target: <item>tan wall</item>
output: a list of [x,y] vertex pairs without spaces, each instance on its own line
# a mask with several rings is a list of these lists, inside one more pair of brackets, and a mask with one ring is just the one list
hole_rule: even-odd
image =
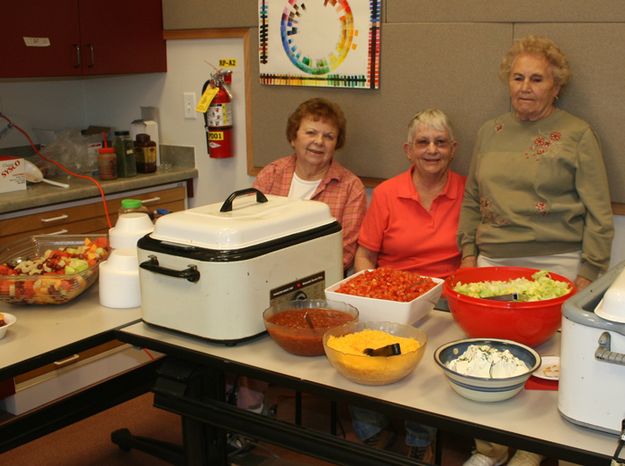
[[444,0],[385,0],[383,17],[380,90],[354,90],[272,86],[261,86],[258,81],[257,38],[256,29],[258,2],[254,0],[163,0],[165,29],[174,29],[251,27],[249,45],[251,92],[249,99],[251,107],[251,148],[254,167],[259,167],[276,158],[287,154],[290,149],[284,135],[285,119],[298,103],[312,96],[323,96],[339,102],[348,117],[347,145],[338,153],[338,159],[362,177],[385,178],[395,175],[407,167],[401,146],[405,138],[406,126],[412,115],[423,108],[435,106],[444,109],[452,118],[460,145],[454,169],[466,173],[476,132],[482,122],[510,109],[506,89],[496,76],[498,63],[514,38],[531,33],[551,36],[568,55],[573,71],[572,82],[558,103],[561,107],[589,121],[596,131],[601,141],[608,170],[612,201],[625,203],[625,158],[621,153],[625,145],[625,35],[625,3],[621,0],[532,0],[525,2],[506,0]]

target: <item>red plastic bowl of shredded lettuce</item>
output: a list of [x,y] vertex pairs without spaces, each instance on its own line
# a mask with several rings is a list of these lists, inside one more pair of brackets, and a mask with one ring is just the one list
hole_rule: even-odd
[[[443,294],[447,299],[451,313],[456,321],[469,337],[504,338],[532,346],[536,346],[551,338],[561,325],[561,305],[575,293],[575,286],[571,281],[560,275],[534,269],[515,267],[462,268],[446,279],[443,289]],[[516,299],[499,301],[493,297],[516,295]]]

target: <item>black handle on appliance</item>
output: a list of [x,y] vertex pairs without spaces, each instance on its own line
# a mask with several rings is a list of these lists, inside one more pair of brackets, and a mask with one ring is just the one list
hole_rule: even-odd
[[232,211],[232,205],[235,199],[239,196],[251,194],[256,194],[256,202],[261,203],[268,202],[268,200],[262,192],[255,188],[248,188],[236,191],[229,195],[229,197],[225,200],[220,209],[220,212],[228,212]]
[[180,271],[160,266],[157,257],[151,254],[148,261],[144,261],[138,265],[145,270],[177,278],[182,278],[194,283],[199,281],[200,277],[200,273],[195,265],[189,265],[187,269]]

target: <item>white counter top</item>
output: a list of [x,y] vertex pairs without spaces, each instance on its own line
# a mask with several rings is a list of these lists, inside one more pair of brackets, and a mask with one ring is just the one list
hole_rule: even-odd
[[[563,419],[557,410],[557,391],[525,390],[510,400],[490,404],[474,402],[463,398],[454,392],[448,384],[441,370],[433,361],[433,351],[444,343],[465,337],[449,313],[434,311],[419,324],[429,336],[425,355],[414,372],[406,378],[394,384],[382,386],[366,386],[350,382],[333,369],[325,357],[299,357],[283,351],[267,336],[231,347],[206,341],[139,323],[123,328],[122,333],[139,336],[165,344],[282,374],[299,379],[392,403],[408,409],[413,409],[446,417],[466,423],[489,427],[519,436],[550,442],[566,448],[575,449],[611,456],[616,446],[617,436],[582,428]],[[559,334],[536,349],[541,355],[550,355],[559,353]]]
[[0,310],[15,315],[17,319],[16,323],[9,328],[4,338],[0,340],[0,371],[36,358],[40,358],[45,354],[110,331],[141,319],[141,308],[123,309],[107,308],[99,304],[98,287],[97,283],[84,293],[66,305],[21,306],[1,303]]

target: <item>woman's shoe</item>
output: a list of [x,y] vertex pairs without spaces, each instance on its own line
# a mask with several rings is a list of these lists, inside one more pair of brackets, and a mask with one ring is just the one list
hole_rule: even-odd
[[539,466],[544,458],[543,456],[538,454],[522,450],[517,450],[513,456],[507,466]]
[[424,447],[420,447],[412,446],[407,445],[408,450],[406,456],[417,460],[422,462],[429,463],[434,463],[435,459],[433,444],[431,444]]
[[503,458],[495,458],[484,455],[480,453],[475,452],[462,466],[499,466],[505,463],[508,458],[508,454]]
[[390,448],[393,444],[395,440],[395,433],[390,430],[384,429],[368,438],[363,440],[364,444],[371,447],[381,449],[386,449]]

